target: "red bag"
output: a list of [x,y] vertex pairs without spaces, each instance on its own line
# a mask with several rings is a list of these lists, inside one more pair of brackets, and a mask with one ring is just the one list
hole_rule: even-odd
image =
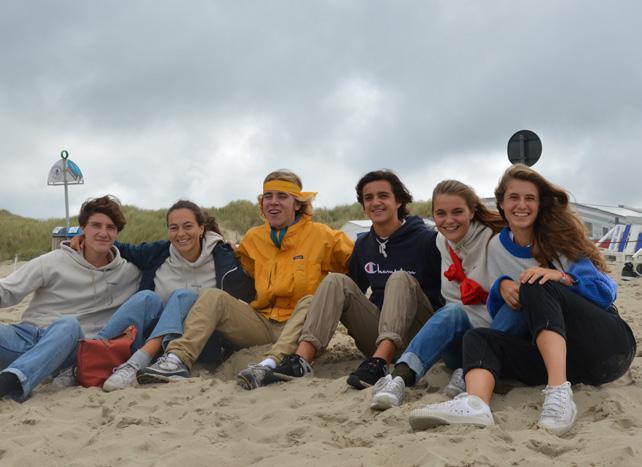
[[76,379],[79,385],[86,387],[102,387],[107,378],[111,375],[114,369],[128,360],[132,354],[131,347],[134,342],[137,332],[135,325],[130,325],[121,336],[109,340],[103,339],[84,339],[80,340],[77,355]]

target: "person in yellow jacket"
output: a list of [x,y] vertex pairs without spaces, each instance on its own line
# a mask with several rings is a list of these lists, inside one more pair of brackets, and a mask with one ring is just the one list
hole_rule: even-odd
[[251,228],[241,241],[236,252],[243,268],[255,281],[256,297],[249,305],[216,288],[203,291],[185,321],[183,335],[169,343],[164,353],[154,364],[139,371],[136,377],[139,383],[167,382],[188,377],[192,366],[215,330],[235,347],[242,348],[278,342],[271,349],[265,360],[276,363],[295,349],[309,305],[310,300],[318,285],[329,272],[347,273],[353,242],[343,233],[312,221],[312,201],[317,193],[303,192],[300,178],[291,171],[282,169],[271,173],[265,178],[262,193],[258,198],[261,215],[266,221],[264,225]]

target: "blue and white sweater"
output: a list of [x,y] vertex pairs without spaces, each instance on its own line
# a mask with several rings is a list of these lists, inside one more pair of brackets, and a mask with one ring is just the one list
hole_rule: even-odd
[[[525,269],[541,266],[531,254],[531,248],[519,246],[514,242],[509,228],[505,228],[489,242],[488,265],[490,278],[496,278],[490,290],[487,305],[490,315],[494,317],[498,311],[505,303],[501,295],[499,287],[501,282],[506,279],[517,281],[520,275]],[[586,258],[582,258],[575,262],[572,262],[562,255],[559,263],[553,263],[552,267],[564,272],[573,278],[574,284],[570,287],[573,291],[604,309],[608,308],[616,300],[617,285],[608,275],[598,270],[592,262]]]

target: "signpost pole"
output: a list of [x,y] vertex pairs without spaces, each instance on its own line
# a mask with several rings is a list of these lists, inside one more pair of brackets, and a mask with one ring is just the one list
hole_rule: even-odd
[[70,226],[69,208],[68,197],[68,192],[67,169],[67,163],[68,153],[65,149],[61,153],[61,157],[63,161],[63,179],[64,183],[65,205],[66,226],[68,230]]

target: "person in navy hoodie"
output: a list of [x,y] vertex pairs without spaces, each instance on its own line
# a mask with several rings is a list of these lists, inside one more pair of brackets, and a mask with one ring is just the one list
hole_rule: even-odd
[[463,363],[466,391],[451,401],[429,405],[411,412],[409,422],[415,430],[443,424],[470,424],[483,426],[494,425],[494,420],[489,406],[497,378],[515,378],[529,385],[544,385],[544,400],[538,423],[539,427],[559,436],[567,432],[574,426],[577,415],[571,384],[601,385],[617,379],[627,371],[636,353],[636,341],[629,326],[619,315],[614,305],[618,285],[606,274],[607,266],[595,244],[588,239],[582,221],[570,210],[568,194],[525,165],[518,164],[506,170],[495,191],[497,207],[509,225],[489,243],[489,268],[497,278],[489,293],[487,304],[490,314],[494,316],[507,306],[527,316],[529,330],[528,337],[511,335],[494,329],[478,328],[468,331],[463,341]]
[[[396,174],[388,170],[371,171],[361,178],[356,186],[357,198],[372,223],[371,230],[357,238],[350,262],[348,275],[331,273],[322,281],[312,299],[295,354],[287,355],[274,369],[264,363],[252,365],[238,374],[238,382],[244,389],[252,389],[278,381],[286,381],[294,378],[312,375],[311,364],[318,353],[326,348],[340,321],[344,324],[360,350],[369,357],[348,377],[347,383],[358,389],[369,387],[385,374],[390,363],[443,302],[440,292],[440,273],[441,257],[436,245],[436,232],[428,229],[421,218],[409,215],[407,204],[412,203],[412,196]],[[369,300],[365,293],[369,287],[372,291]]]
[[[137,244],[114,243],[122,256],[141,270],[142,276],[138,292],[120,307],[98,334],[97,338],[110,339],[122,334],[129,325],[134,325],[138,331],[133,347],[134,353],[128,361],[118,367],[102,386],[108,392],[131,386],[135,383],[137,371],[149,365],[152,360],[172,339],[183,334],[183,321],[203,288],[219,288],[246,302],[250,302],[255,296],[253,280],[242,269],[230,245],[224,242],[216,220],[192,201],[180,200],[170,207],[166,216],[169,240]],[[221,351],[220,336],[214,335],[207,348],[216,357]],[[79,245],[83,238],[79,238],[72,243]]]

